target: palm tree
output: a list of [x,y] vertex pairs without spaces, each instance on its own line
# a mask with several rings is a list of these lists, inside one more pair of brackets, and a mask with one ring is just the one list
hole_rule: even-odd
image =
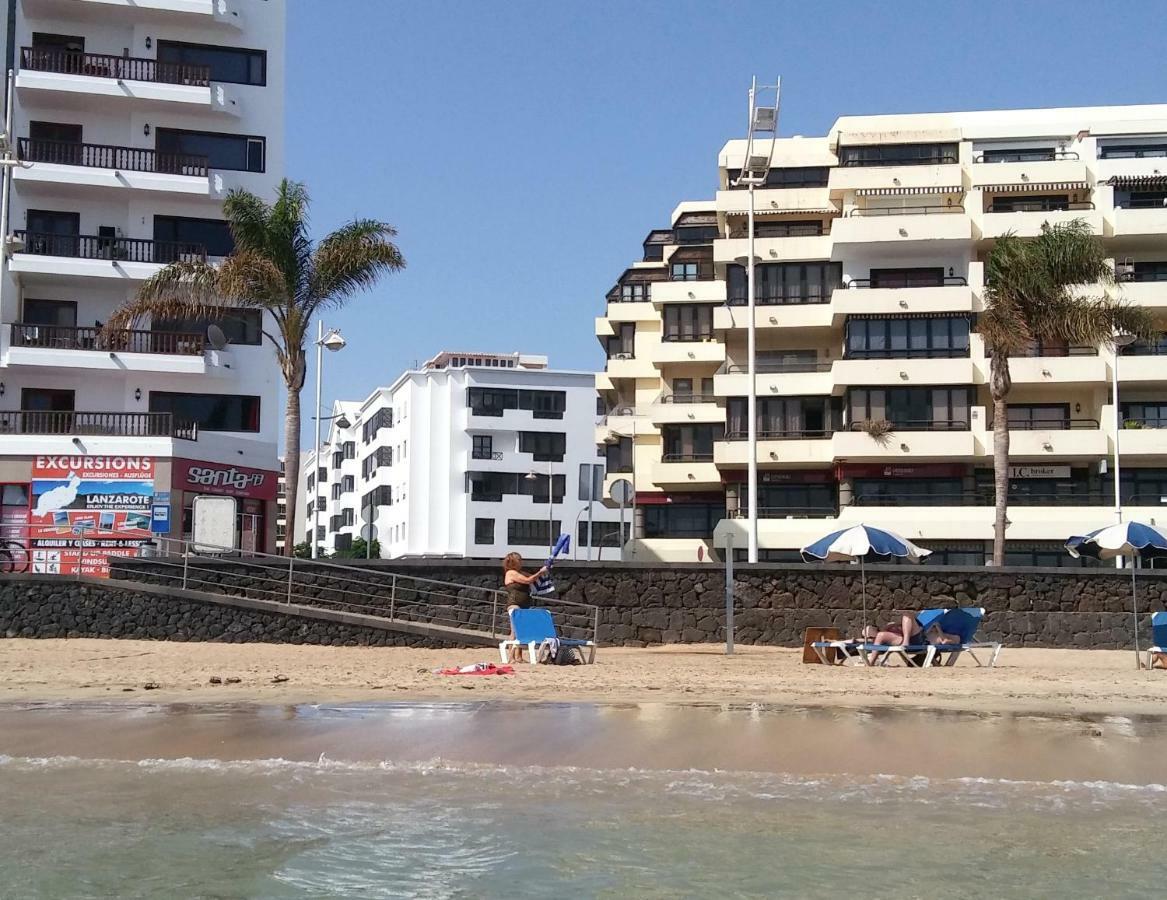
[[[1145,308],[1129,306],[1107,295],[1106,287],[1114,284],[1114,273],[1107,261],[1105,248],[1083,219],[1052,226],[1046,224],[1037,238],[1025,241],[1010,233],[997,240],[986,262],[985,311],[979,315],[979,329],[990,364],[990,391],[993,402],[995,516],[993,566],[1004,565],[1009,455],[1008,398],[1012,385],[1008,358],[1024,353],[1036,340],[1057,341],[1072,345],[1096,345],[1107,343],[1117,331],[1144,336],[1154,333],[1151,315]],[[1101,294],[1093,297],[1083,291],[1100,285]]]
[[[300,468],[301,392],[306,376],[306,345],[314,316],[321,310],[340,308],[358,292],[369,289],[384,275],[403,269],[406,261],[391,240],[397,233],[389,224],[371,219],[355,219],[314,244],[308,235],[308,196],[304,185],[284,179],[279,186],[275,201],[270,205],[248,191],[234,190],[225,198],[223,210],[234,239],[234,252],[215,267],[203,261],[180,261],[169,265],[143,284],[137,295],[114,313],[106,325],[107,332],[128,328],[149,315],[154,321],[178,319],[216,321],[229,317],[232,308],[245,307],[264,311],[264,336],[273,346],[286,385],[285,486],[289,515],[297,509],[298,477]],[[286,554],[293,554],[293,541],[286,541]]]

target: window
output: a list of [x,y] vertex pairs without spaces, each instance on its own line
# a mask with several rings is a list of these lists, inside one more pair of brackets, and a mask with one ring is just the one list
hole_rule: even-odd
[[562,391],[536,390],[519,390],[518,395],[519,409],[532,411],[533,418],[554,419],[562,419],[565,411],[566,393]]
[[718,225],[679,226],[674,229],[674,242],[678,245],[701,245],[712,244],[719,235]]
[[708,462],[713,460],[713,443],[724,438],[724,426],[712,424],[699,425],[663,425],[661,429],[664,449],[663,462]]
[[993,213],[1010,212],[1028,212],[1063,211],[1071,208],[1069,194],[1039,196],[1028,195],[1009,197],[994,197],[988,211]]
[[1007,417],[1009,430],[1069,429],[1070,425],[1070,404],[1025,404],[1009,403]]
[[381,408],[374,413],[363,423],[362,430],[362,443],[369,443],[381,428],[390,428],[393,424],[393,411],[389,408]]
[[995,149],[986,150],[979,154],[979,161],[984,163],[1052,161],[1057,158],[1057,153],[1054,147]]
[[477,502],[501,502],[504,495],[531,496],[536,503],[546,503],[550,500],[560,504],[565,497],[566,478],[565,474],[555,474],[551,480],[554,496],[548,497],[548,474],[533,473],[495,472],[472,472],[467,473],[467,488],[470,493],[470,500]]
[[[808,483],[758,484],[758,505],[760,517],[771,518],[823,516],[837,515],[837,483]],[[746,509],[748,504],[748,485],[743,483],[741,492],[740,509]]]
[[26,324],[35,325],[56,326],[66,328],[76,327],[77,322],[77,303],[72,301],[48,300],[25,298],[23,305],[23,312],[21,321]]
[[1006,541],[1005,554],[1005,566],[1069,567],[1080,567],[1086,565],[1098,565],[1097,561],[1083,557],[1076,559],[1069,555],[1062,544],[1058,542],[1024,542]]
[[341,523],[342,527],[349,527],[354,525],[354,510],[351,508],[346,508],[341,510]]
[[79,257],[82,253],[81,242],[77,239],[80,232],[80,217],[79,213],[29,209],[26,215],[27,231],[28,231],[26,252],[33,254],[72,257]]
[[491,435],[474,435],[472,438],[472,453],[471,455],[473,459],[493,459],[493,439]]
[[705,503],[689,502],[644,505],[644,538],[688,538],[711,539],[717,522],[725,517],[725,506],[723,497],[719,497],[717,501]]
[[664,341],[690,341],[707,340],[713,338],[713,316],[714,304],[669,304],[664,311]]
[[205,334],[211,323],[219,327],[230,344],[239,345],[258,346],[262,344],[262,310],[233,308],[224,310],[224,317],[213,320],[205,319],[160,319],[152,323],[151,331],[168,333]]
[[935,388],[887,388],[853,389],[849,391],[849,423],[854,426],[865,421],[888,421],[901,430],[967,430],[969,426],[970,387],[939,387]]
[[962,499],[974,499],[964,497],[962,478],[857,478],[853,480],[853,502],[857,505],[880,506],[937,506],[962,505]]
[[355,478],[351,475],[346,475],[342,477],[341,486],[341,493],[351,492],[355,490]]
[[356,455],[356,445],[355,441],[345,441],[342,445],[341,451],[343,460],[348,460],[355,459]]
[[648,302],[650,299],[650,283],[637,282],[620,285],[620,289],[618,297],[619,302]]
[[23,388],[21,392],[21,409],[26,411],[45,412],[72,412],[75,408],[75,395],[73,390],[63,389]]
[[333,453],[331,458],[332,460],[331,464],[334,469],[340,468],[343,460],[343,456],[342,451],[338,450]]
[[870,270],[870,287],[874,289],[887,289],[944,286],[945,276],[943,267],[913,267],[911,268],[874,268]]
[[566,448],[566,433],[519,432],[519,453],[531,453],[534,461],[563,461]]
[[227,222],[222,220],[154,215],[154,241],[164,242],[164,246],[155,248],[155,262],[174,262],[180,258],[183,248],[168,245],[194,245],[204,248],[210,257],[226,257],[234,251],[234,241]]
[[210,68],[210,81],[260,86],[266,85],[266,51],[159,40],[157,46],[158,62],[192,66],[205,66]]
[[326,527],[322,525],[316,526],[316,539],[318,543],[324,541],[326,537]]
[[346,533],[344,534],[334,534],[334,549],[338,551],[351,551],[353,535]]
[[607,521],[592,523],[589,542],[588,521],[580,521],[578,525],[577,538],[577,546],[606,547],[615,548],[628,541],[631,535],[631,524],[626,522],[623,531],[624,537],[622,542],[619,538],[620,534],[620,523]]
[[944,358],[965,357],[969,355],[969,318],[962,316],[938,316],[934,317],[893,317],[883,318],[849,317],[846,324],[846,342],[845,357],[849,359],[918,358]]
[[937,143],[935,144],[894,144],[842,147],[839,152],[841,165],[847,167],[895,166],[954,164],[958,162],[958,143]]
[[362,462],[362,477],[367,480],[375,473],[380,466],[392,466],[393,460],[392,447],[379,447],[372,453],[367,456]]
[[339,498],[341,494],[341,490],[342,486],[340,482],[336,482],[331,487],[331,499],[335,500]]
[[550,546],[559,534],[562,522],[555,520],[550,522],[546,519],[508,519],[508,544],[515,546]]
[[673,263],[670,268],[670,278],[674,281],[693,281],[698,280],[699,274],[699,264],[694,260],[693,262],[683,262]]
[[310,473],[307,477],[306,483],[307,491],[310,492],[314,491],[316,481],[315,480],[315,475]]
[[469,387],[468,392],[468,404],[473,415],[490,416],[502,416],[505,409],[516,409],[518,405],[518,391],[514,389],[481,387]]
[[1167,402],[1149,401],[1142,401],[1138,402],[1127,402],[1121,403],[1121,410],[1124,428],[1167,428]]
[[633,472],[633,439],[628,436],[620,436],[616,441],[605,445],[606,472],[621,474]]
[[491,518],[475,518],[474,533],[474,543],[477,545],[489,545],[494,543],[495,520]]
[[[813,439],[829,437],[834,430],[835,415],[829,397],[790,397],[778,398],[758,397],[756,409],[758,437],[764,439],[799,438]],[[744,440],[748,433],[748,400],[742,396],[727,399],[727,439]]]
[[1104,159],[1167,157],[1167,142],[1163,143],[1131,144],[1117,144],[1103,145],[1099,147],[1099,158]]
[[774,222],[765,222],[755,225],[755,236],[762,238],[776,238],[806,236],[816,236],[824,234],[824,224],[822,220],[800,220],[796,221]]
[[1116,208],[1129,209],[1158,209],[1167,208],[1167,190],[1153,190],[1125,191],[1116,190],[1114,194],[1114,204]]
[[175,418],[195,422],[203,431],[237,432],[258,432],[260,428],[260,398],[256,396],[164,392],[150,391],[149,408],[151,412],[170,412]]
[[1162,356],[1167,355],[1167,332],[1160,332],[1157,336],[1149,340],[1139,339],[1126,346],[1120,348],[1120,355],[1137,356]]
[[1137,282],[1167,281],[1167,261],[1145,261],[1133,263],[1133,272],[1130,280]]
[[634,358],[635,345],[635,323],[620,323],[616,328],[617,333],[613,336],[608,336],[606,344],[607,356],[609,360],[615,359]]
[[361,509],[367,509],[373,507],[392,505],[392,490],[391,486],[380,486],[364,494],[361,499]]
[[[755,266],[755,300],[760,305],[774,305],[829,302],[833,290],[842,286],[842,263],[821,261],[805,263],[766,263]],[[743,305],[747,303],[747,275],[745,266],[731,264],[726,267],[728,305]]]
[[321,483],[325,482],[327,479],[327,468],[322,466],[318,468],[318,476],[317,480]]
[[159,171],[182,174],[184,162],[176,157],[207,157],[209,168],[213,169],[261,173],[265,171],[266,140],[262,137],[159,128],[155,131]]
[[[1123,502],[1132,505],[1155,506],[1167,504],[1167,469],[1138,468],[1124,465],[1120,474],[1121,486],[1120,491]],[[1113,503],[1113,479],[1107,478],[1103,484],[1107,502]]]
[[[767,173],[765,188],[798,188],[827,187],[830,167],[785,167],[770,169]],[[732,189],[740,186],[734,183],[740,178],[740,170],[727,170],[729,187]],[[740,185],[742,189],[747,185]]]

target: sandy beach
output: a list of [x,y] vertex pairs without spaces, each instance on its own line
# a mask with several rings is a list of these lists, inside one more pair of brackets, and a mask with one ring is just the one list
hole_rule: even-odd
[[1167,708],[1167,671],[1136,671],[1131,651],[1004,650],[995,669],[979,669],[966,657],[956,667],[931,669],[840,667],[802,664],[800,650],[740,646],[731,658],[719,646],[682,645],[648,649],[601,648],[594,666],[554,667],[519,665],[514,675],[495,677],[450,677],[433,674],[433,668],[494,659],[483,649],[437,650],[95,640],[11,640],[0,641],[0,701],[122,700],[168,702],[297,703],[350,701],[471,700],[709,703],[758,703],[778,706],[897,707],[1061,714],[1160,714]]

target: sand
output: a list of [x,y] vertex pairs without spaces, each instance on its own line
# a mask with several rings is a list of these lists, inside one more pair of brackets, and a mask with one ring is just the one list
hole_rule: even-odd
[[[434,667],[495,660],[485,649],[431,650],[396,648],[342,648],[263,644],[176,643],[123,640],[0,640],[0,702],[99,700],[105,701],[210,702],[283,704],[371,701],[461,701],[474,700],[701,703],[839,707],[888,706],[994,712],[1026,712],[1056,714],[1158,714],[1167,710],[1167,671],[1137,671],[1130,651],[1004,650],[995,669],[978,668],[966,657],[956,667],[921,670],[892,665],[880,668],[805,665],[798,650],[741,646],[731,658],[717,645],[683,645],[646,649],[601,648],[594,666],[555,667],[520,665],[511,677],[450,677],[433,674]],[[239,679],[238,683],[213,685],[210,678]]]

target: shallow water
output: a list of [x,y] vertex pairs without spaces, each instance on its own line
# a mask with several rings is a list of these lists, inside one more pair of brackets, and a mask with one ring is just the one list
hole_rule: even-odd
[[[1161,836],[1152,823],[1167,798],[1163,722],[1142,720],[1069,720],[899,715],[885,722],[839,713],[556,706],[399,706],[332,708],[23,707],[0,710],[0,886],[2,897],[143,897],[290,898],[357,897],[834,897],[889,869],[909,873],[903,883],[882,874],[865,896],[960,897],[1131,896],[1156,892],[1165,875]],[[763,757],[757,745],[813,731],[832,741],[886,741],[881,729],[915,736],[932,769],[943,768],[921,735],[966,745],[978,733],[982,746],[1065,747],[1069,757],[1095,746],[1095,757],[1064,762],[1060,770],[1093,772],[1110,759],[1115,773],[1141,772],[1139,779],[1020,779],[958,774],[963,756],[953,747],[956,771],[926,776],[866,771],[884,762],[849,745],[854,764],[813,769],[813,759],[769,755],[774,766],[678,768],[642,764],[662,744],[690,744],[693,761]],[[612,745],[593,765],[563,764],[566,748],[597,732]],[[459,754],[429,752],[442,735]],[[709,741],[719,734],[726,750],[720,754]],[[174,752],[184,744],[198,748],[187,757]],[[500,749],[493,741],[498,733],[512,736]]]

